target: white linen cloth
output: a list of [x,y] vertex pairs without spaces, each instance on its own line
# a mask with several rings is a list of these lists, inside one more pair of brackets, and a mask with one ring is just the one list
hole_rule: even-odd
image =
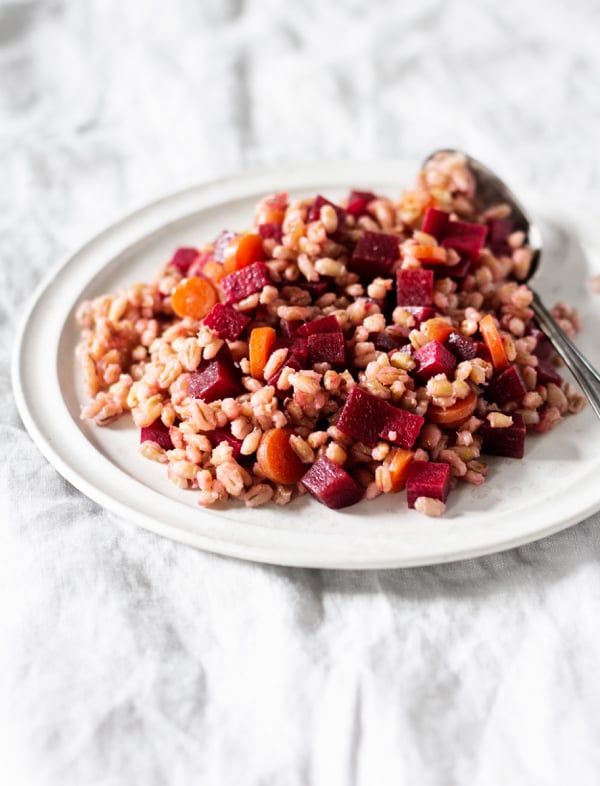
[[120,215],[160,195],[216,176],[293,160],[422,156],[439,146],[460,145],[509,176],[559,200],[565,194],[598,211],[600,100],[600,7],[592,0],[446,2],[226,0],[128,0],[0,0],[0,566],[0,781],[8,786],[171,786],[237,784],[260,786],[564,784],[597,785],[600,771],[600,516],[536,544],[474,561],[421,569],[358,573],[264,567],[207,554],[161,539],[107,513],[67,484],[41,456],[22,427],[10,391],[9,364],[16,323],[33,288],[52,264]]

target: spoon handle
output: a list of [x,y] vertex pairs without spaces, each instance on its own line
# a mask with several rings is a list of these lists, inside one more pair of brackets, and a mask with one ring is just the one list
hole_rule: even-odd
[[543,304],[536,293],[533,293],[533,300],[531,306],[540,328],[547,337],[576,380],[589,401],[596,414],[600,419],[600,374],[577,348],[559,325],[552,315]]

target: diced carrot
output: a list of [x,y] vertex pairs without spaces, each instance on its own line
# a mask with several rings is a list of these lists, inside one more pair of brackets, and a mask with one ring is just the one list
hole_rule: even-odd
[[[226,253],[224,264],[225,274],[235,272],[247,267],[255,262],[265,260],[262,238],[257,234],[247,234],[236,239],[235,249],[233,254]],[[233,243],[229,245],[233,247]]]
[[413,451],[401,448],[393,448],[384,460],[384,466],[389,470],[391,481],[391,487],[390,492],[394,493],[398,492],[404,488],[408,474],[414,455]]
[[256,455],[259,466],[266,477],[274,483],[291,484],[298,482],[304,473],[306,468],[290,444],[291,431],[283,428],[273,428],[263,433]]
[[434,317],[422,323],[419,330],[426,336],[428,341],[435,340],[443,344],[450,334],[457,331],[444,319],[439,317]]
[[254,328],[251,332],[249,342],[249,356],[251,375],[257,379],[262,379],[264,374],[264,369],[268,359],[272,347],[276,337],[276,331],[271,327],[266,326]]
[[285,217],[285,213],[288,202],[288,196],[286,192],[281,192],[270,196],[264,199],[258,206],[255,215],[255,224],[258,225],[268,223],[274,223],[281,224]]
[[235,256],[231,256],[233,257],[226,258],[223,264],[223,277],[231,273],[236,272],[237,269],[235,263]]
[[210,259],[203,265],[202,272],[204,276],[214,283],[219,283],[226,274],[222,263],[220,263],[213,259]]
[[479,327],[482,337],[491,357],[492,363],[495,369],[502,369],[508,367],[508,360],[499,330],[493,317],[489,314],[480,319]]
[[234,272],[234,268],[235,258],[239,242],[241,238],[241,235],[234,235],[228,242],[223,251],[223,261],[225,266],[229,265],[229,269],[228,272]]
[[263,248],[263,241],[260,235],[256,234],[248,234],[241,237],[238,244],[236,252],[236,262],[238,270],[248,266],[255,262],[265,260],[265,254]]
[[203,319],[209,312],[218,300],[217,292],[212,284],[206,278],[196,277],[189,277],[179,282],[171,294],[171,303],[174,311],[180,318],[189,317],[198,320]]
[[477,403],[477,394],[473,391],[463,399],[457,400],[455,404],[445,408],[432,404],[428,407],[425,420],[444,427],[453,428],[459,425],[472,415],[475,410]]
[[259,224],[268,224],[266,223],[282,224],[285,217],[285,210],[267,206],[262,206],[257,212],[256,223]]
[[441,246],[427,245],[414,245],[411,250],[411,254],[418,260],[430,264],[447,264],[447,250]]

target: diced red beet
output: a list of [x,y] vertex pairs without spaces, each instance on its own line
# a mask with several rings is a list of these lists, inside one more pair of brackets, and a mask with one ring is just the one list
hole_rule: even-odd
[[377,195],[370,191],[362,191],[353,189],[350,193],[348,199],[348,203],[361,199],[367,201],[372,201],[377,199]]
[[381,331],[383,332],[370,333],[367,340],[373,342],[375,349],[379,351],[389,352],[398,350],[400,345],[387,331]]
[[450,221],[446,228],[442,242],[442,246],[455,249],[462,254],[468,255],[473,259],[477,259],[483,247],[488,230],[488,226],[484,225],[461,221]]
[[453,331],[448,337],[444,343],[447,349],[449,349],[459,361],[470,360],[478,356],[478,342],[469,337]]
[[279,245],[282,240],[282,224],[272,222],[270,223],[263,223],[258,226],[258,232],[262,239],[274,239]]
[[301,366],[297,359],[293,356],[287,358],[283,365],[267,380],[267,384],[275,388],[275,393],[281,400],[293,394],[293,390],[288,390],[284,391],[279,389],[277,385],[284,368],[288,367],[293,369],[293,371],[301,371]]
[[320,211],[321,207],[327,204],[332,204],[326,198],[319,194],[318,194],[313,201],[308,211],[307,218],[308,222],[319,220],[320,216]]
[[356,246],[349,262],[348,267],[351,271],[370,278],[388,275],[399,253],[399,240],[398,236],[377,232],[365,231]]
[[290,337],[284,336],[277,337],[272,347],[273,352],[284,347],[288,349],[288,354],[286,360],[286,365],[291,358],[295,358],[302,368],[308,368],[308,349],[307,338],[296,335]]
[[487,244],[492,252],[497,256],[511,254],[511,249],[507,239],[514,230],[514,222],[510,219],[494,219],[488,223],[489,229],[487,240]]
[[450,377],[457,364],[457,358],[442,344],[436,340],[432,340],[427,343],[414,352],[413,358],[417,361],[416,375],[423,381],[428,379],[438,374],[445,374]]
[[197,249],[189,247],[180,247],[175,252],[169,263],[169,265],[178,269],[183,275],[187,274],[190,266],[194,260],[198,257],[199,253]]
[[207,433],[206,435],[210,441],[213,447],[217,447],[221,442],[226,441],[232,448],[232,455],[235,460],[240,456],[242,441],[232,435],[229,427],[225,428],[216,427],[213,431]]
[[[326,279],[323,279],[319,281],[307,281],[301,280],[293,282],[293,286],[300,288],[310,293],[313,302],[323,295],[330,287],[330,281]],[[289,285],[286,281],[285,285]]]
[[491,363],[491,356],[489,351],[486,345],[483,341],[476,341],[477,350],[477,354],[476,356]]
[[215,241],[212,256],[216,261],[222,263],[225,257],[225,250],[231,241],[238,236],[236,232],[227,230],[223,230],[217,237]]
[[355,379],[358,374],[358,370],[355,364],[354,351],[354,347],[349,341],[346,345],[345,364],[345,368]]
[[324,362],[330,364],[334,368],[343,368],[345,361],[345,344],[343,335],[341,331],[334,333],[317,333],[309,335],[307,340],[309,361],[311,365]]
[[272,317],[268,308],[267,305],[259,303],[256,307],[253,313],[252,320],[255,324],[254,326],[266,325],[270,323]]
[[431,207],[426,209],[422,225],[422,231],[434,237],[439,241],[443,238],[445,231],[450,219],[450,213],[436,208]]
[[484,394],[485,398],[497,404],[501,405],[513,401],[520,401],[527,391],[527,387],[524,381],[520,370],[517,365],[509,365],[508,367],[496,374],[491,378]]
[[413,413],[395,407],[386,403],[384,424],[379,432],[378,436],[383,439],[401,447],[409,449],[413,446],[424,424],[424,418]]
[[528,333],[536,338],[536,344],[533,350],[533,352],[540,360],[551,361],[556,354],[552,345],[546,336],[539,328],[533,327]]
[[297,336],[307,337],[314,334],[341,333],[341,327],[335,315],[331,314],[324,317],[319,318],[311,322],[304,323],[297,331]]
[[237,340],[244,330],[251,321],[249,317],[237,311],[230,306],[219,303],[216,303],[208,314],[204,319],[204,324],[208,327],[217,332],[220,338],[232,341]]
[[268,268],[263,262],[256,262],[238,271],[231,273],[223,278],[221,285],[227,296],[226,303],[229,304],[239,301],[252,294],[261,290],[267,285],[271,284]]
[[288,360],[292,358],[296,359],[300,365],[301,368],[306,369],[308,366],[308,346],[307,339],[303,337],[293,336],[289,348]]
[[285,337],[290,338],[296,335],[298,330],[304,323],[299,320],[290,320],[283,318],[279,322],[281,332]]
[[357,218],[367,213],[367,209],[370,202],[377,198],[374,193],[361,191],[352,190],[348,198],[348,205],[346,209],[347,213]]
[[368,213],[368,209],[369,201],[361,198],[357,198],[349,202],[346,209],[346,213],[356,218],[358,218]]
[[512,414],[513,422],[511,426],[500,428],[494,428],[487,420],[483,422],[478,431],[483,439],[482,450],[483,454],[501,456],[519,459],[523,458],[526,432],[526,428],[522,417],[519,413]]
[[416,326],[418,327],[425,321],[434,317],[436,312],[435,308],[428,306],[402,306],[404,310],[411,314],[415,319]]
[[344,433],[371,447],[377,444],[378,439],[384,439],[406,448],[412,447],[424,423],[424,418],[400,409],[356,386],[349,393],[337,423],[338,428]]
[[187,277],[203,276],[203,270],[208,261],[212,259],[211,253],[207,252],[202,252],[197,255],[190,265],[187,271]]
[[341,467],[323,455],[318,459],[301,479],[302,483],[312,496],[328,507],[334,509],[339,509],[350,506],[360,501],[364,495],[364,489]]
[[385,426],[385,412],[382,405],[387,403],[355,385],[351,390],[345,402],[336,426],[345,434],[361,442],[369,447],[373,447],[378,443],[379,433]]
[[513,219],[502,218],[500,219],[493,219],[488,222],[489,229],[488,242],[490,245],[497,242],[505,242],[513,232],[515,228]]
[[[472,259],[467,255],[465,254],[457,264],[455,265],[445,267],[443,271],[440,269],[440,275],[448,276],[457,279],[462,279],[470,272],[474,263]],[[440,268],[444,266],[437,265],[436,267]]]
[[332,236],[335,236],[342,232],[345,227],[346,217],[346,211],[341,207],[328,200],[321,195],[317,195],[314,200],[307,217],[308,222],[319,220],[321,208],[325,205],[330,205],[335,210],[338,221],[338,226]]
[[239,395],[244,391],[241,381],[241,373],[234,365],[230,357],[221,352],[214,360],[204,361],[198,371],[194,372],[190,375],[188,386],[188,395],[193,398],[200,398],[209,403],[216,400]]
[[406,487],[408,506],[414,509],[416,500],[420,497],[429,497],[446,502],[450,487],[450,469],[449,464],[425,461],[413,461],[408,472]]
[[416,269],[401,269],[397,271],[397,304],[402,307],[411,306],[431,306],[433,301],[433,292],[434,274],[432,270]]
[[140,443],[147,441],[151,441],[156,443],[165,450],[170,450],[174,448],[170,435],[169,428],[167,428],[159,417],[151,425],[141,428],[140,433]]
[[272,353],[282,348],[289,349],[292,343],[292,338],[284,336],[276,336],[272,345],[270,352]]
[[538,359],[538,364],[536,368],[537,374],[537,383],[541,385],[546,385],[550,383],[561,386],[564,380],[552,364],[546,360]]

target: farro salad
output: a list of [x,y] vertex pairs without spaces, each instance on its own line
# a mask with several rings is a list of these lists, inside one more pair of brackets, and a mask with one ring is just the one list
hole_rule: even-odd
[[[268,196],[258,203],[250,230],[224,230],[212,243],[177,249],[152,280],[83,302],[76,313],[82,336],[77,349],[89,401],[80,415],[104,427],[128,412],[140,431],[140,453],[147,459],[165,464],[169,479],[181,489],[194,489],[201,507],[237,498],[252,507],[271,502],[282,506],[307,491],[331,509],[405,490],[407,506],[432,517],[444,514],[449,491],[460,482],[482,485],[488,473],[486,454],[522,459],[527,432],[545,432],[582,407],[585,399],[557,373],[552,348],[534,324],[527,278],[533,255],[525,235],[515,227],[506,205],[479,205],[474,180],[462,155],[443,153],[428,161],[413,187],[394,199],[366,191],[353,191],[338,205],[321,195],[291,201],[285,192]],[[570,334],[579,328],[577,313],[562,302],[553,311]]]

